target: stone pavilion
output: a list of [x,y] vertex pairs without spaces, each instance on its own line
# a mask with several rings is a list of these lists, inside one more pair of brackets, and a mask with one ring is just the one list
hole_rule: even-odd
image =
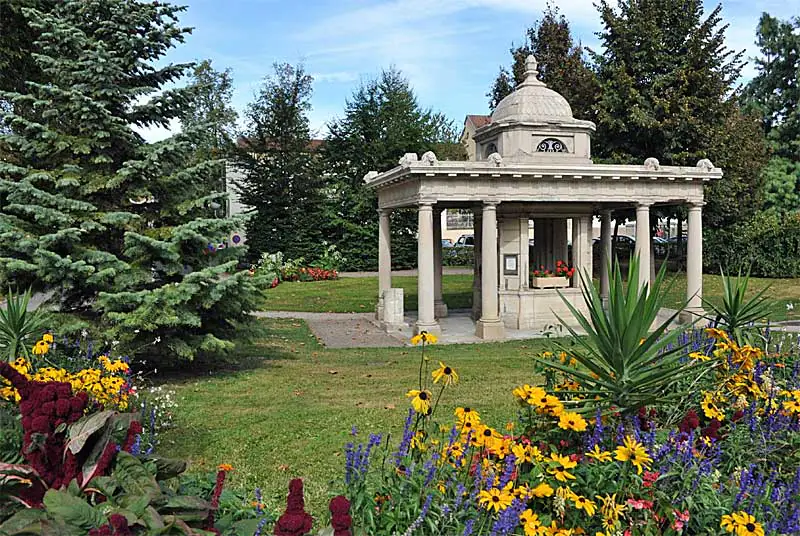
[[[447,307],[442,298],[441,210],[448,209],[472,209],[475,221],[475,251],[473,309],[477,336],[484,339],[504,339],[506,329],[537,330],[557,323],[556,315],[572,320],[562,297],[584,311],[580,278],[576,272],[566,288],[532,288],[531,267],[554,268],[558,260],[568,262],[568,244],[571,238],[571,263],[577,271],[592,274],[592,218],[597,214],[601,220],[600,293],[607,298],[609,289],[609,266],[612,250],[611,211],[635,206],[637,224],[635,252],[640,258],[640,286],[649,282],[651,256],[650,207],[682,204],[688,209],[687,270],[687,314],[702,313],[702,212],[705,183],[721,178],[724,173],[705,158],[694,167],[661,166],[655,157],[648,158],[640,165],[600,165],[591,161],[591,140],[596,128],[593,122],[574,119],[569,102],[538,79],[538,64],[533,56],[527,57],[525,82],[498,104],[488,123],[475,131],[475,156],[473,161],[439,161],[433,152],[406,154],[395,168],[381,173],[373,171],[364,176],[365,183],[377,193],[379,209],[379,295],[377,311],[378,321],[389,321],[386,308],[391,291],[390,211],[414,206],[418,213],[418,314],[415,331],[440,332],[438,319],[447,316]],[[529,225],[533,221],[533,245],[529,252]]]

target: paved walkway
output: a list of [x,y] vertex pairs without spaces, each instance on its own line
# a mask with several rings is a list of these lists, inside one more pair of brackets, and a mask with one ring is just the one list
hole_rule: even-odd
[[325,313],[303,312],[266,311],[253,313],[258,317],[265,318],[292,318],[304,320],[314,334],[326,347],[333,348],[401,347],[406,343],[399,334],[394,336],[386,333],[373,322],[374,313]]

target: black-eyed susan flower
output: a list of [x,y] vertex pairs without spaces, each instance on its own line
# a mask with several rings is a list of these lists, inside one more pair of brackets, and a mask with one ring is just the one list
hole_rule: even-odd
[[473,409],[469,407],[457,407],[454,412],[454,414],[460,423],[470,422],[473,424],[480,424],[480,415],[478,411]]
[[427,390],[411,390],[405,395],[412,399],[411,402],[412,406],[417,413],[427,415],[431,408],[431,393]]
[[592,517],[596,511],[597,508],[595,503],[589,499],[585,497],[580,495],[576,495],[572,499],[576,509],[585,511],[588,517]]
[[730,533],[735,532],[737,536],[764,536],[764,530],[760,523],[758,523],[754,517],[746,512],[742,511],[730,514],[722,515],[720,526]]
[[43,355],[48,353],[49,349],[49,344],[43,340],[39,340],[41,341],[37,341],[32,350],[33,355]]
[[587,428],[587,421],[580,415],[573,412],[564,412],[559,415],[559,421],[558,426],[565,430],[571,430],[579,432],[584,432]]
[[595,496],[601,504],[600,509],[602,514],[606,520],[611,520],[612,524],[604,523],[605,528],[614,527],[618,518],[625,510],[625,505],[616,503],[616,494],[611,495],[606,494],[603,496]]
[[597,460],[599,462],[608,462],[612,460],[612,456],[611,452],[606,451],[602,451],[598,445],[594,445],[593,449],[592,449],[585,453],[587,457]]
[[569,480],[574,480],[577,478],[568,471],[577,466],[576,462],[571,460],[569,457],[560,455],[556,453],[551,453],[550,459],[548,461],[550,465],[548,472],[561,482],[566,482]]
[[624,462],[630,461],[637,469],[638,474],[642,473],[643,468],[649,468],[649,464],[652,462],[652,458],[648,455],[645,447],[631,436],[626,436],[623,441],[623,445],[616,448],[615,455],[616,460]]
[[551,497],[554,493],[554,489],[546,483],[541,483],[531,489],[530,493],[532,497],[539,498]]
[[493,509],[496,513],[502,511],[509,507],[513,501],[513,496],[507,487],[505,488],[491,488],[480,492],[478,498],[479,503],[489,510]]
[[432,372],[433,383],[438,383],[442,381],[444,385],[449,386],[458,383],[458,375],[454,369],[439,361],[440,367]]
[[420,333],[412,337],[411,342],[414,345],[418,345],[421,343],[432,344],[436,344],[438,340],[434,334],[422,331]]
[[47,343],[49,344],[53,344],[54,340],[53,335],[50,333],[46,333],[42,336],[42,340]]

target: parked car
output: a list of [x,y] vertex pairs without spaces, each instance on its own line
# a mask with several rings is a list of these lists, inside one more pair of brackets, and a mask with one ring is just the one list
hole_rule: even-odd
[[474,247],[474,234],[466,234],[460,236],[456,242],[454,247]]
[[[627,258],[635,249],[635,240],[631,237],[624,235],[617,235],[613,250],[614,249],[614,254],[622,258]],[[593,246],[596,255],[599,254],[601,243],[600,237],[593,239]]]
[[442,245],[442,247],[449,248],[454,246],[453,241],[450,239],[443,238],[441,241]]

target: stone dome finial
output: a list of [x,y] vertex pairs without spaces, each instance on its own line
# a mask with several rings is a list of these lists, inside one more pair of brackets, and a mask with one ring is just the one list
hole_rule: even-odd
[[526,78],[531,77],[534,79],[538,79],[538,73],[539,75],[538,66],[538,62],[533,54],[527,56],[525,64],[525,72]]

